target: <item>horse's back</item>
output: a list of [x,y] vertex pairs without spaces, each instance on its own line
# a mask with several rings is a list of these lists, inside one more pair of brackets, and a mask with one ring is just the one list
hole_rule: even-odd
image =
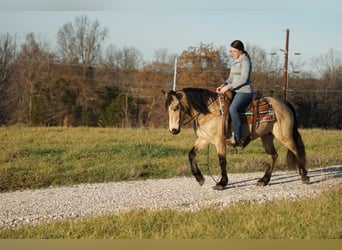
[[277,119],[293,119],[293,115],[291,111],[291,110],[286,103],[279,99],[274,97],[266,97],[270,102],[275,113]]

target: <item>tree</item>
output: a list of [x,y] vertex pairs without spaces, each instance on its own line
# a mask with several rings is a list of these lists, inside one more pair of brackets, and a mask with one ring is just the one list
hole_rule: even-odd
[[[319,91],[315,93],[317,105],[316,114],[317,119],[314,125],[318,125],[320,127],[341,128],[342,112],[340,106],[341,101],[342,83],[342,52],[330,49],[327,53],[318,57],[317,59],[313,60],[315,64],[314,65],[317,70],[321,76],[316,87]],[[314,88],[312,86],[308,86],[307,90],[311,90]]]
[[275,53],[267,53],[265,50],[258,46],[247,44],[246,46],[246,50],[249,54],[251,58],[252,64],[252,70],[251,77],[253,89],[261,95],[273,95],[271,96],[281,95],[281,92],[277,85],[281,76],[279,61],[279,56]]
[[121,104],[122,105],[124,124],[126,127],[131,125],[129,104],[130,100],[129,96],[135,96],[139,91],[136,85],[136,75],[140,67],[142,60],[142,56],[141,52],[137,49],[133,47],[125,47],[121,50],[117,50],[112,44],[107,50],[107,54],[105,64],[109,69],[111,73],[111,78],[114,83],[114,86],[120,89],[125,101],[123,102],[120,96],[120,102],[116,102],[116,106]]
[[91,22],[88,17],[83,15],[84,16],[77,17],[73,23],[69,22],[65,24],[59,29],[57,37],[57,41],[59,48],[59,54],[62,60],[70,63],[74,63],[83,65],[88,66],[92,66],[96,65],[99,61],[101,57],[101,48],[102,42],[108,37],[108,32],[106,28],[102,28],[97,20]]
[[199,47],[190,47],[179,56],[179,67],[178,82],[182,87],[189,86],[196,87],[215,88],[221,83],[228,77],[228,73],[227,67],[229,59],[226,52],[223,48],[217,49],[211,44],[207,45],[201,43]]
[[9,89],[11,78],[15,68],[15,54],[16,50],[15,45],[15,40],[8,33],[4,35],[0,35],[0,123],[4,123],[14,106],[15,105],[11,105],[13,99],[10,94]]
[[33,99],[38,100],[42,100],[43,99],[35,97],[37,84],[41,84],[50,85],[51,83],[50,78],[48,74],[50,61],[53,61],[53,55],[49,52],[48,43],[37,40],[32,32],[26,36],[26,41],[21,46],[21,50],[17,57],[16,77],[12,83],[15,89],[13,91],[17,96],[13,99],[18,99],[17,116],[19,122],[24,122],[28,119],[31,119],[33,108]]
[[330,49],[326,54],[322,55],[312,61],[314,61],[313,67],[314,66],[321,76],[322,80],[323,80],[329,85],[324,87],[330,87],[341,84],[342,78],[342,71],[341,73],[342,65],[342,53],[339,51],[335,51],[337,50]]
[[161,94],[161,90],[167,87],[167,84],[173,81],[174,62],[177,55],[169,55],[167,49],[161,49],[156,51],[155,51],[153,59],[151,63],[145,63],[143,67],[139,71],[137,75],[138,86],[137,86],[140,91],[137,96],[136,101],[136,122],[138,126],[148,126],[157,127],[165,124],[166,119],[164,105],[164,98]]

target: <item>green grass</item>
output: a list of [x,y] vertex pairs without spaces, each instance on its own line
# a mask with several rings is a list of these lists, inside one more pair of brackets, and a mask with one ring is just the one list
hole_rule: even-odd
[[[128,129],[106,128],[62,128],[58,127],[48,128],[35,128],[19,126],[0,128],[0,188],[1,192],[30,188],[42,188],[51,186],[70,185],[81,183],[89,183],[157,178],[167,178],[177,176],[190,176],[190,171],[187,155],[195,140],[195,133],[190,129],[184,129],[178,136],[173,136],[165,129]],[[341,164],[340,147],[342,143],[342,131],[332,130],[309,129],[301,131],[307,149],[308,161],[308,168],[323,167],[331,165]],[[227,156],[228,162],[228,173],[240,172],[263,171],[268,161],[260,140],[255,140],[244,150],[239,150],[237,154],[233,148],[228,148]],[[208,149],[204,149],[198,156],[198,163],[203,173],[207,175],[209,167],[211,174],[219,174],[219,168],[215,149],[212,145],[207,156]],[[285,164],[286,148],[276,142],[279,158],[275,171],[286,168]]]
[[[191,129],[184,129],[180,135],[173,136],[165,129],[127,129],[105,128],[35,128],[16,126],[0,128],[0,191],[4,192],[20,189],[112,181],[132,180],[190,175],[187,156],[196,137]],[[100,217],[91,217],[80,220],[70,220],[42,223],[35,226],[21,226],[15,229],[0,229],[0,238],[6,239],[33,238],[75,238],[166,239],[257,239],[261,238],[284,239],[341,239],[342,191],[340,186],[326,192],[317,198],[300,201],[287,201],[267,202],[261,206],[245,202],[220,210],[213,207],[196,212],[182,212],[170,210],[153,211],[147,210],[133,211],[117,215],[111,215]],[[300,131],[307,148],[308,168],[315,168],[341,164],[342,131],[333,130],[309,129]],[[227,156],[229,173],[257,171],[263,170],[268,161],[259,139],[251,143],[246,149],[237,153],[232,148],[228,148]],[[208,161],[211,174],[219,172],[215,149],[211,146],[208,154],[207,148],[198,155],[198,163],[203,173],[208,173]],[[275,171],[285,168],[286,148],[276,142],[279,159]]]
[[31,238],[38,239],[155,239],[342,239],[342,187],[335,187],[316,198],[299,201],[270,201],[260,205],[256,205],[249,202],[245,202],[220,210],[216,208],[209,208],[194,212],[183,212],[168,210],[152,211],[148,210],[134,211],[116,215],[111,215],[100,217],[91,217],[80,220],[71,220],[56,222],[44,223],[34,226],[22,226],[16,229],[0,229],[0,239],[27,239]]

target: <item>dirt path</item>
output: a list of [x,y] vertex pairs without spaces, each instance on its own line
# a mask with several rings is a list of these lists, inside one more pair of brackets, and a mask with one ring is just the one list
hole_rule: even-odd
[[221,191],[212,190],[214,183],[211,177],[207,176],[204,186],[199,186],[193,177],[186,177],[154,180],[108,183],[90,184],[85,184],[69,187],[63,187],[34,190],[26,190],[0,194],[0,227],[15,227],[22,224],[39,222],[45,220],[63,219],[123,212],[135,209],[158,209],[169,208],[187,211],[194,211],[208,206],[225,207],[240,201],[248,200],[252,202],[259,203],[269,200],[313,198],[332,185],[342,185],[342,166],[335,166],[330,168],[308,170],[312,182],[308,185],[303,185],[297,172],[275,172],[269,185],[265,187],[256,187],[256,181],[264,174],[259,172],[255,173],[229,174],[229,184],[225,190]]

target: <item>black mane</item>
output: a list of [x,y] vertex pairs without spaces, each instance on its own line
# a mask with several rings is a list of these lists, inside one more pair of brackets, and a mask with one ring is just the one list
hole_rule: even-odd
[[190,108],[194,108],[196,111],[201,113],[206,114],[210,113],[208,107],[217,97],[217,93],[212,92],[206,89],[200,88],[184,88],[183,90],[185,94]]

